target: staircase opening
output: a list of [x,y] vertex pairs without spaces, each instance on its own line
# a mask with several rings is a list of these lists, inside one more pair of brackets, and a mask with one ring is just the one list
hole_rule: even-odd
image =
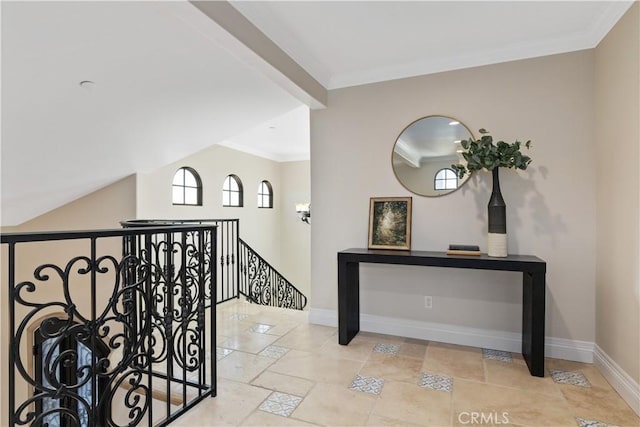
[[[77,425],[81,427],[89,427],[89,413],[95,395],[96,401],[100,401],[107,393],[109,386],[105,376],[98,376],[96,380],[92,379],[88,368],[99,360],[105,360],[109,354],[109,348],[100,340],[96,340],[82,333],[77,322],[70,322],[57,317],[47,317],[34,332],[34,341],[33,352],[36,383],[42,384],[45,388],[34,390],[34,396],[48,389],[59,389],[64,386],[76,390],[78,394],[88,405],[67,396],[59,399],[46,396],[36,400],[36,418],[40,418],[43,425],[54,427]],[[98,408],[99,418],[107,420],[107,406],[103,405]],[[97,387],[94,394],[93,387]]]

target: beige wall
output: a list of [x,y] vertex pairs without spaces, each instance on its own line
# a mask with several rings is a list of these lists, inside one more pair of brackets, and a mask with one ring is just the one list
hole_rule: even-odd
[[595,50],[595,76],[597,179],[597,242],[596,287],[596,343],[638,383],[640,383],[640,233],[640,175],[638,167],[640,156],[640,64],[640,5],[636,3],[601,42]]
[[135,216],[136,196],[136,177],[132,175],[95,192],[15,227],[2,227],[2,233],[13,232],[74,230],[112,228],[120,228],[119,221]]
[[[240,237],[261,254],[278,269],[280,265],[280,247],[277,237],[280,232],[280,219],[281,209],[279,203],[281,189],[279,163],[222,146],[216,145],[150,173],[138,175],[138,195],[137,214],[140,219],[158,218],[169,219],[189,219],[200,218],[233,219],[238,218],[240,222]],[[171,184],[176,170],[184,165],[194,168],[199,174],[203,184],[203,206],[173,206],[171,198]],[[235,174],[242,180],[244,192],[244,207],[222,207],[222,188],[225,178],[230,174]],[[257,194],[259,183],[263,180],[268,180],[272,185],[274,192],[274,209],[257,209]]]
[[[502,191],[507,204],[509,253],[534,254],[548,261],[547,287],[546,336],[592,342],[595,337],[595,153],[593,86],[593,51],[577,52],[329,91],[328,109],[311,111],[311,178],[314,201],[311,255],[312,309],[337,309],[337,280],[336,251],[351,247],[366,247],[369,198],[376,196],[411,196],[395,179],[389,160],[395,139],[402,129],[417,118],[434,114],[455,117],[475,132],[484,126],[496,137],[507,141],[532,139],[533,165],[526,171],[501,170]],[[503,331],[519,332],[521,327],[521,279],[517,273],[448,270],[401,266],[361,265],[361,313]],[[413,249],[444,251],[449,243],[479,244],[486,252],[486,207],[490,192],[490,173],[478,173],[458,191],[444,197],[428,198],[413,195]],[[433,309],[424,309],[424,295],[433,295]]]
[[[171,219],[216,218],[238,218],[240,222],[240,237],[244,240],[297,287],[300,279],[302,287],[310,281],[304,278],[309,276],[309,247],[308,238],[296,239],[291,237],[300,229],[308,231],[298,225],[292,217],[296,212],[294,198],[301,194],[309,198],[309,162],[295,162],[291,165],[266,159],[218,145],[214,145],[193,155],[150,173],[138,175],[137,202],[137,214],[140,219],[158,218]],[[171,200],[171,183],[176,170],[184,165],[194,168],[200,176],[203,184],[203,206],[173,206]],[[240,208],[232,207],[222,207],[222,187],[224,180],[229,174],[235,174],[242,180],[244,191],[244,206]],[[257,197],[258,185],[263,180],[269,180],[274,192],[274,209],[257,209]],[[296,263],[297,258],[306,258],[306,263]]]
[[[281,182],[282,188],[279,202],[282,206],[280,239],[282,247],[282,269],[287,272],[286,276],[297,288],[309,298],[310,294],[310,259],[311,225],[303,223],[295,211],[295,204],[311,202],[310,187],[310,161],[297,161],[281,163]],[[314,206],[312,205],[312,215],[311,222],[313,225],[313,212]]]
[[[120,228],[119,220],[135,217],[136,184],[133,175],[109,186],[16,227],[4,227],[1,233],[18,232],[78,230]],[[16,249],[18,260],[16,267],[16,282],[34,280],[34,269],[45,263],[51,263],[63,267],[74,257],[89,254],[89,245],[87,241],[68,241],[63,242],[32,244],[17,244]],[[0,366],[2,390],[0,395],[8,396],[7,384],[8,346],[10,339],[8,327],[8,303],[5,291],[0,293],[2,328],[2,350],[0,354]],[[45,282],[35,281],[38,293],[32,296],[37,302],[61,301],[61,286],[60,281],[53,272],[49,270],[50,280]],[[90,305],[87,292],[88,278],[84,275],[74,275],[75,286],[70,287],[72,297],[84,314]],[[98,255],[106,254],[121,255],[121,239],[110,239],[97,244]],[[1,283],[6,286],[8,282],[6,248],[2,245],[2,264]],[[24,395],[27,391],[26,385],[17,379],[16,392],[22,401]],[[2,399],[2,412],[0,424],[5,422],[8,409],[8,399]],[[98,301],[106,301],[109,296],[109,289],[98,289]],[[29,312],[17,306],[16,318],[19,322]],[[28,360],[26,340],[21,344],[22,360]],[[46,313],[60,312],[59,307],[40,313],[37,317]]]

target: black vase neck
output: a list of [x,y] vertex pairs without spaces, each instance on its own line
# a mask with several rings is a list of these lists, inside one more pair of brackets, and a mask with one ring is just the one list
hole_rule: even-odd
[[493,188],[492,192],[495,193],[501,193],[500,187],[499,176],[499,167],[497,167],[492,170],[493,184]]
[[501,193],[499,179],[499,168],[492,169],[493,183],[493,187],[489,204],[491,206],[504,206],[505,204],[504,200]]
[[498,233],[502,234],[506,233],[506,206],[500,190],[499,177],[499,168],[492,169],[493,183],[493,187],[490,199],[488,205],[488,225],[489,233]]

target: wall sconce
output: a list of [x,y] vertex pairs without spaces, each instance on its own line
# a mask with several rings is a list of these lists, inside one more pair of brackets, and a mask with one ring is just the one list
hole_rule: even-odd
[[296,206],[296,212],[297,212],[299,216],[301,221],[305,223],[310,224],[310,203],[297,203]]

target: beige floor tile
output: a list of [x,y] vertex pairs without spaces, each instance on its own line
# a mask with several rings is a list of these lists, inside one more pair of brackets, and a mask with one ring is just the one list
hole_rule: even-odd
[[545,358],[545,368],[550,371],[550,370],[554,369],[568,371],[575,371],[580,370],[594,365],[591,364],[566,360],[551,358]]
[[315,426],[316,424],[309,423],[299,420],[276,415],[259,410],[257,410],[242,422],[241,426],[280,426],[284,427],[307,426]]
[[597,387],[601,389],[610,391],[615,392],[613,388],[609,383],[604,377],[598,369],[598,368],[593,365],[589,365],[584,369],[580,370],[586,377],[592,386]]
[[336,335],[335,339],[328,339],[316,352],[320,353],[329,357],[334,357],[365,362],[369,357],[375,344],[374,342],[366,339],[363,339],[357,336],[347,345],[340,345]]
[[269,371],[306,379],[318,382],[337,384],[346,387],[351,384],[352,380],[359,371],[362,366],[362,362],[344,359],[327,357],[313,353],[306,352],[295,350],[291,350],[270,367]]
[[561,390],[548,374],[545,378],[531,376],[526,364],[514,363],[507,363],[499,361],[486,359],[485,364],[486,382],[492,384],[515,388],[560,397],[562,396]]
[[218,377],[245,383],[250,382],[259,375],[274,362],[274,359],[238,351],[235,351],[218,362],[217,371]]
[[478,412],[486,416],[490,414],[499,415],[505,414],[510,423],[533,426],[576,426],[576,420],[562,396],[553,396],[522,390],[494,385],[456,379],[453,388],[453,420],[457,420],[460,415],[464,413]]
[[175,421],[171,426],[197,427],[220,426],[236,426],[258,407],[267,397],[271,392],[268,390],[248,385],[222,379],[218,381],[218,390],[217,397],[210,399],[206,399]]
[[251,384],[272,390],[304,397],[316,383],[312,381],[281,374],[267,370],[253,380]]
[[220,346],[219,344],[229,339],[230,337],[230,336],[218,334],[217,332],[216,337],[216,345],[219,346]]
[[277,311],[264,311],[258,314],[250,316],[244,319],[255,323],[261,323],[268,324],[276,326],[280,324],[291,324],[295,327],[308,322],[293,319],[289,316],[285,315],[282,309],[274,309]]
[[376,333],[372,332],[361,331],[355,336],[362,339],[366,339],[372,341],[376,343],[391,344],[399,345],[407,340],[407,338],[394,336],[390,335]]
[[375,426],[386,427],[400,427],[398,426],[407,427],[422,427],[422,425],[409,423],[405,421],[383,417],[376,414],[371,414],[367,421],[366,426],[377,427]]
[[451,410],[451,393],[430,390],[417,386],[419,385],[397,382],[385,382],[380,396],[375,405],[372,415],[394,420],[398,420],[404,423],[419,425],[450,426]]
[[412,344],[422,345],[426,346],[428,345],[430,341],[428,340],[413,338],[405,338],[404,341],[405,343]]
[[549,358],[545,360],[545,367],[548,373],[552,370],[562,370],[572,372],[579,372],[584,375],[592,386],[601,388],[606,390],[613,391],[613,389],[595,366],[591,364]]
[[423,366],[423,370],[430,373],[447,375],[452,377],[480,381],[485,381],[483,358],[481,349],[476,348],[449,344],[432,342],[428,345]]
[[282,337],[280,337],[276,343],[276,345],[304,351],[312,351],[322,347],[322,345],[330,339],[338,339],[334,336],[336,331],[335,328],[331,328],[315,325],[300,325]]
[[[526,361],[524,360],[524,356],[520,353],[512,353],[512,358],[514,363],[521,364],[526,366]],[[545,369],[547,368],[546,363],[545,361]]]
[[276,336],[244,331],[238,333],[227,340],[220,343],[218,346],[251,353],[258,353],[268,346],[274,343],[280,337]]
[[299,333],[306,333],[316,337],[327,337],[333,335],[337,333],[337,328],[333,327],[326,326],[307,323],[301,323],[295,330],[294,332]]
[[[471,425],[455,418],[465,411],[480,411],[498,421],[495,426],[503,426],[502,411],[508,412],[509,425],[536,426],[577,426],[575,416],[616,425],[640,427],[640,421],[593,365],[549,358],[545,360],[547,373],[552,369],[582,372],[593,386],[589,388],[553,383],[551,377],[539,378],[530,376],[521,354],[513,353],[513,364],[483,359],[481,349],[364,332],[359,332],[348,346],[339,346],[336,328],[308,324],[308,312],[262,307],[235,300],[218,306],[217,346],[235,349],[233,353],[218,363],[218,398],[205,400],[173,424],[192,427],[222,425],[305,425],[312,422],[321,425],[416,426]],[[303,402],[289,418],[267,413],[257,409],[273,390],[304,397]],[[366,394],[347,389],[357,373],[366,376],[382,377],[386,380],[380,396]],[[432,391],[418,386],[422,372],[453,376],[453,393]],[[276,345],[294,349],[278,360],[254,355],[269,345]],[[399,345],[399,354],[394,357],[372,351],[376,343]],[[266,335],[246,331],[256,323],[275,325]],[[237,319],[238,315],[246,315],[245,319]]]
[[282,336],[286,334],[298,326],[299,326],[299,323],[294,321],[285,321],[281,320],[273,323],[274,327],[268,330],[265,334]]
[[236,335],[247,331],[255,322],[248,321],[244,320],[227,320],[218,322],[216,332],[221,335],[232,337],[236,336]]
[[417,358],[422,360],[426,355],[427,347],[427,343],[423,341],[419,343],[415,342],[416,340],[412,340],[413,342],[404,342],[400,344],[399,349],[398,355],[408,357]]
[[418,384],[421,378],[421,374],[423,362],[422,359],[418,359],[399,355],[395,356],[382,353],[372,353],[372,355],[362,368],[360,374],[366,376],[381,378],[387,381],[396,381],[407,382],[413,384]]
[[376,396],[369,394],[349,390],[345,387],[331,384],[327,384],[319,383],[313,389],[292,414],[291,416],[295,418],[322,425],[343,426],[362,426],[366,423],[372,408],[376,401]]
[[562,384],[559,387],[567,402],[573,414],[578,417],[591,420],[597,420],[610,425],[623,426],[631,426],[636,427],[640,426],[640,419],[629,407],[615,391],[609,389],[598,387],[593,387],[589,388]]
[[[478,426],[487,427],[502,427],[506,426],[513,427],[536,427],[536,425],[530,426],[525,426],[511,422],[506,413],[505,414],[497,412],[485,412],[483,420],[483,413],[462,413],[457,415],[457,417],[452,417],[452,427]],[[566,426],[556,426],[559,427],[577,427],[578,425],[575,419],[573,424]]]

